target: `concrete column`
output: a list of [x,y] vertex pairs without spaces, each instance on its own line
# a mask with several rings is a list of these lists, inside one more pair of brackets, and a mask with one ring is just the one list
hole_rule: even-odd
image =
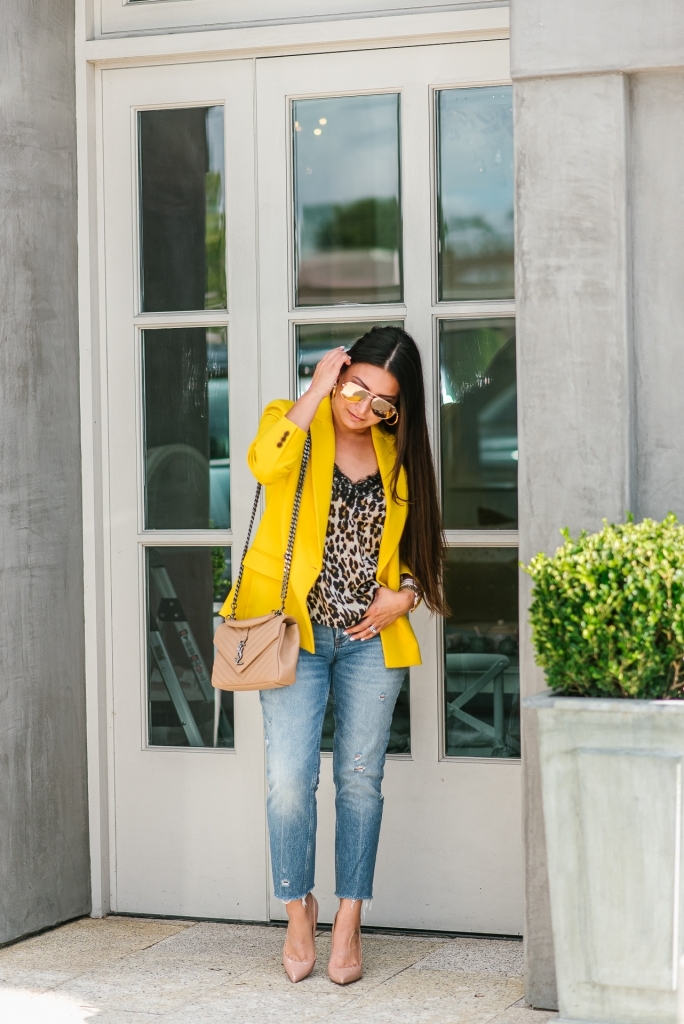
[[684,262],[684,182],[681,175],[684,164],[684,71],[637,74],[632,78],[632,191],[635,367],[637,392],[637,516],[660,518],[672,510],[684,521],[684,345],[684,288],[681,281]]
[[[518,329],[520,558],[525,562],[540,549],[551,553],[561,541],[558,530],[566,525],[573,533],[600,528],[602,516],[620,521],[633,505],[632,391],[628,241],[628,85],[621,74],[519,80],[514,84],[516,172],[516,294]],[[523,719],[524,819],[526,855],[526,999],[534,1006],[555,1008],[556,994],[543,823],[534,721],[527,715]],[[523,696],[545,689],[543,673],[535,666],[526,622],[530,588],[525,577],[521,589],[521,675]]]
[[88,913],[90,906],[87,832],[82,547],[79,438],[74,57],[74,0],[4,0],[0,38],[2,77],[0,113],[0,217],[3,225],[0,260],[0,530],[3,548],[0,594],[0,944],[68,918]]

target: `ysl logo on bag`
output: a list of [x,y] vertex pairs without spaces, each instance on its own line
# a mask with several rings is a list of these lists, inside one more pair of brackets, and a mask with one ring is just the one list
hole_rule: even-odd
[[242,659],[245,647],[247,642],[247,638],[239,641],[237,648],[237,651],[235,659],[235,664],[238,665],[242,664]]

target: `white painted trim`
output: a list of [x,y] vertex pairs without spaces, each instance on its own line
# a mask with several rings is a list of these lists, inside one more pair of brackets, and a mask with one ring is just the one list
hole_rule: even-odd
[[191,3],[171,0],[135,0],[92,0],[97,10],[97,34],[105,37],[201,30],[212,28],[242,28],[299,24],[323,21],[338,21],[363,18],[368,20],[380,17],[473,10],[508,6],[508,0],[436,0],[421,3],[414,0],[291,0],[285,9],[281,0],[232,0],[228,6],[225,0],[195,0]]
[[509,36],[509,10],[505,7],[477,10],[453,11],[447,13],[402,15],[257,27],[144,35],[86,40],[82,54],[88,62],[110,67],[138,64],[205,61],[214,58],[223,59],[390,47],[400,45],[413,45],[503,39]]
[[433,308],[433,312],[436,320],[488,319],[498,317],[507,318],[516,316],[515,300],[511,299],[503,300],[484,300],[444,301],[436,302]]
[[78,270],[80,369],[80,439],[81,445],[84,584],[84,618],[88,799],[92,917],[105,916],[110,910],[110,822],[109,818],[111,774],[109,760],[111,721],[107,706],[106,668],[105,549],[105,504],[103,498],[103,429],[98,289],[101,239],[98,212],[99,177],[96,156],[100,120],[96,113],[100,98],[99,73],[85,62],[83,40],[86,29],[86,0],[76,0],[76,83],[78,214]]
[[144,547],[172,546],[187,547],[217,546],[230,547],[235,543],[235,536],[232,530],[162,530],[142,529],[142,519],[137,535],[138,543]]
[[136,313],[133,317],[133,323],[141,329],[171,328],[178,327],[219,327],[229,325],[230,315],[228,310],[217,310],[178,312],[164,311],[149,313]]
[[519,543],[519,530],[445,530],[445,537],[449,548],[465,547],[469,548],[476,547],[480,548],[485,547],[497,548],[510,547],[517,547]]

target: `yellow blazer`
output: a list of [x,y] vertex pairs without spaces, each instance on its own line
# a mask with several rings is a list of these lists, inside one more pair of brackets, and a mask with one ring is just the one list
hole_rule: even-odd
[[[266,489],[266,509],[251,547],[247,554],[237,607],[237,618],[250,618],[267,614],[280,607],[280,593],[291,518],[306,433],[284,416],[294,403],[285,399],[269,403],[263,414],[257,435],[248,452],[248,463],[255,477]],[[301,647],[314,654],[313,630],[307,607],[307,596],[321,571],[331,498],[335,448],[335,438],[330,400],[326,398],[319,407],[310,427],[312,441],[310,461],[304,483],[285,611],[299,622]],[[377,581],[392,590],[399,590],[401,571],[409,571],[400,562],[399,545],[407,515],[407,504],[392,501],[390,480],[395,461],[394,438],[374,426],[372,436],[386,498],[386,516],[379,552]],[[407,616],[402,616],[380,632],[386,667],[402,667],[421,664],[419,647]],[[407,494],[406,476],[402,468],[398,483],[398,493],[401,498]],[[221,610],[221,615],[228,616],[233,594],[232,590]]]

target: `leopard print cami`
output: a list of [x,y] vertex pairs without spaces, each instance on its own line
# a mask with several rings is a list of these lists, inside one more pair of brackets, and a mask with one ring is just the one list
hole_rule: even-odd
[[357,623],[365,613],[380,585],[376,579],[379,551],[386,513],[385,495],[379,470],[375,474],[354,483],[334,465],[331,503],[324,549],[322,570],[308,596],[308,608],[312,622],[333,627],[347,628]]

